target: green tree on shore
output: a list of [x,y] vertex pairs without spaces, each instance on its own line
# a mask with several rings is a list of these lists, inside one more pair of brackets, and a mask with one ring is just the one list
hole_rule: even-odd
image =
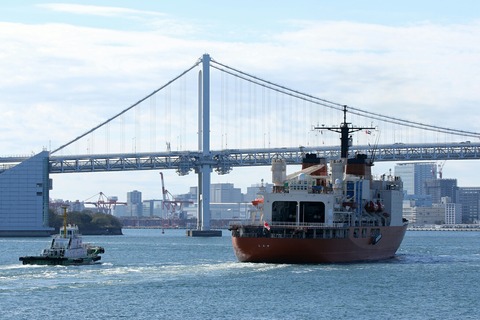
[[[122,223],[115,217],[108,214],[96,213],[86,210],[80,212],[68,212],[67,217],[67,224],[77,225],[81,234],[87,235],[101,235],[105,234],[118,235],[122,235]],[[51,210],[49,210],[49,225],[54,228],[57,233],[63,225],[63,215],[56,214]]]

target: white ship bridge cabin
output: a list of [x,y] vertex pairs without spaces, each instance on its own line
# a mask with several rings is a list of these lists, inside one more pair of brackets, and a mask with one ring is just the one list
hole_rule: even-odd
[[[286,163],[282,160],[273,160],[272,165],[272,179],[274,186],[271,193],[265,193],[253,202],[258,211],[250,222],[251,227],[266,224],[269,228],[261,232],[279,233],[282,237],[288,234],[300,234],[304,237],[339,237],[348,237],[348,234],[381,233],[377,227],[373,232],[370,227],[402,226],[405,222],[402,216],[402,204],[403,200],[402,181],[397,177],[383,175],[378,179],[372,179],[371,170],[372,162],[364,155],[358,155],[354,158],[331,161],[328,167],[325,159],[317,157],[313,154],[307,154],[304,159],[301,170],[286,176]],[[349,230],[358,226],[356,230]]]

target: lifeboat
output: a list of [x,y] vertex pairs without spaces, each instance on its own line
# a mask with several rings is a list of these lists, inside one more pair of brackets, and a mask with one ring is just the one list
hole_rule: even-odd
[[378,199],[376,203],[377,207],[376,211],[378,212],[382,212],[384,210],[384,206],[382,202],[379,200]]
[[370,213],[374,212],[378,210],[378,205],[374,201],[370,201],[366,203],[365,207],[364,207],[366,211]]
[[256,199],[252,201],[252,205],[253,205],[257,207],[259,205],[264,203],[264,199],[262,198],[256,198]]

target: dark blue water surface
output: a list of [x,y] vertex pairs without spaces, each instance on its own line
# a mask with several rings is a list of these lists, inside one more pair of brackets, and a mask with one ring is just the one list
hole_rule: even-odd
[[234,256],[228,231],[223,231],[223,238],[188,238],[183,230],[141,230],[126,230],[123,236],[85,236],[84,241],[104,246],[106,251],[100,264],[88,266],[23,266],[18,260],[19,255],[37,255],[49,242],[49,238],[0,238],[0,319],[352,319],[480,319],[480,232],[408,231],[396,258],[384,262],[349,264],[305,265],[239,263]]

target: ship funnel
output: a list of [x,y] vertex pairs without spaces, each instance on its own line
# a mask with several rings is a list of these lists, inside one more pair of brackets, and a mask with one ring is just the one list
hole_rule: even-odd
[[[305,169],[313,166],[317,166],[319,167],[318,168],[318,170],[312,172],[309,174],[316,176],[326,176],[327,172],[326,159],[317,157],[316,154],[305,154],[305,156],[302,161],[302,169]],[[318,165],[321,164],[325,166],[318,166]]]

